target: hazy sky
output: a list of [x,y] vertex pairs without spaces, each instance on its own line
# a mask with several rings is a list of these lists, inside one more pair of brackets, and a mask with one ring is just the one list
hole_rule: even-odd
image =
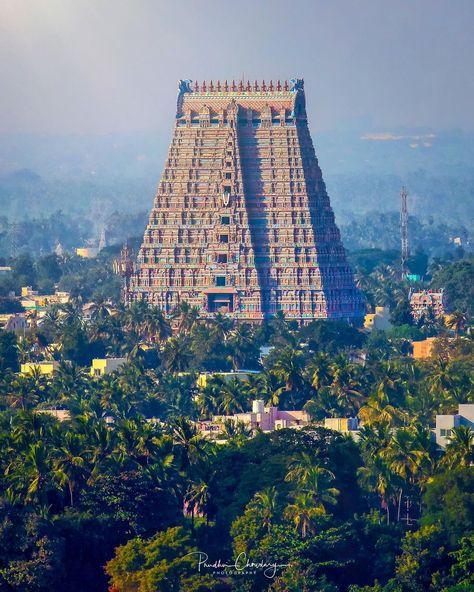
[[345,129],[361,123],[369,130],[389,131],[397,126],[474,129],[474,0],[71,0],[0,0],[0,132],[107,132],[170,128],[176,105],[176,81],[180,78],[202,79],[277,78],[304,77],[312,129]]

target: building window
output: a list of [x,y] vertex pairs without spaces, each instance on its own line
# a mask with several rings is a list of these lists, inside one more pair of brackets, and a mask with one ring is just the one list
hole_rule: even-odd
[[221,224],[224,225],[229,225],[230,223],[230,217],[228,216],[221,216]]
[[226,253],[218,253],[217,256],[217,262],[220,263],[227,263],[228,261],[228,257]]
[[219,235],[219,242],[222,243],[226,244],[229,243],[229,235],[227,234],[223,234]]
[[224,186],[223,191],[224,189],[224,193],[230,194],[231,192],[231,187],[229,186]]
[[443,437],[450,437],[452,433],[452,430],[450,429],[440,429],[440,436]]
[[228,173],[225,173],[225,178],[227,179],[231,179],[232,177],[231,173],[230,172],[226,172]]
[[216,276],[215,281],[215,285],[219,287],[223,287],[226,286],[226,277],[224,276]]

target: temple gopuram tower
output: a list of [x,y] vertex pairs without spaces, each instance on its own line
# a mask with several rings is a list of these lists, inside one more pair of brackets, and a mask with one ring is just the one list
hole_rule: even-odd
[[144,299],[160,308],[168,316],[182,300],[199,307],[204,317],[219,313],[247,321],[260,321],[282,310],[287,318],[305,322],[320,318],[357,319],[365,314],[362,297],[355,287],[308,129],[303,80],[294,79],[283,83],[204,82],[180,81],[174,134],[136,265],[126,288],[127,302]]

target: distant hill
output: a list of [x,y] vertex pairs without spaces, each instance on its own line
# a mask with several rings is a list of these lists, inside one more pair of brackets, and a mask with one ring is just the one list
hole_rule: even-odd
[[[86,216],[98,222],[115,211],[135,213],[150,208],[166,155],[171,130],[166,133],[147,132],[93,136],[21,135],[0,137],[0,211],[9,218],[39,217],[60,209],[67,214]],[[469,224],[474,218],[474,134],[459,131],[439,132],[428,130],[397,130],[379,132],[359,130],[343,132],[327,132],[313,134],[316,150],[338,222],[346,225],[354,216],[374,211],[392,211],[398,209],[399,190],[402,184],[408,186],[410,212],[423,219],[442,220],[450,224]]]

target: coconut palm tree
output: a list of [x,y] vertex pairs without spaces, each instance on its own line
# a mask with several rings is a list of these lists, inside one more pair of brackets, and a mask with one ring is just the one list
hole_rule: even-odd
[[275,363],[272,369],[272,372],[285,383],[285,388],[288,393],[294,393],[303,388],[304,382],[303,378],[304,356],[302,352],[290,347],[285,347],[280,354]]
[[245,411],[248,407],[249,397],[246,388],[245,382],[234,378],[227,381],[223,381],[219,393],[220,404],[219,405],[219,411],[226,415],[230,415],[236,413]]
[[285,388],[280,378],[272,371],[265,370],[256,375],[250,375],[248,379],[248,390],[249,396],[253,399],[264,399],[266,406],[278,406],[281,395]]
[[232,441],[238,445],[240,444],[255,433],[255,430],[248,425],[241,421],[234,421],[231,419],[225,419],[223,425],[222,438]]
[[54,478],[52,449],[48,447],[43,441],[38,441],[29,445],[22,458],[18,457],[8,466],[5,473],[10,485],[9,489],[13,492],[25,489],[25,500],[30,501],[45,506],[47,505],[47,496],[50,492],[58,489],[58,485]]
[[141,326],[141,328],[144,339],[153,342],[161,342],[168,338],[172,334],[170,325],[164,316],[161,310],[157,307],[148,307],[145,313]]
[[464,331],[467,325],[467,318],[466,314],[459,310],[455,310],[453,313],[446,318],[445,323],[447,327],[451,329],[455,332],[455,336],[458,337],[462,331]]
[[111,304],[101,297],[93,299],[90,305],[90,315],[92,323],[99,323],[105,321],[109,318],[110,314]]
[[285,477],[285,481],[290,482],[295,482],[299,484],[305,483],[311,471],[317,464],[317,459],[312,455],[306,452],[300,452],[289,462],[288,469]]
[[[412,429],[408,428],[399,428],[393,435],[387,447],[380,451],[381,458],[386,461],[390,469],[402,479],[406,483],[413,484],[420,475],[422,466],[425,460],[426,452],[418,447],[418,443]],[[398,508],[397,519],[400,520],[401,504],[403,489],[401,484],[399,492]]]
[[201,455],[205,453],[206,447],[206,443],[204,439],[199,433],[195,425],[183,417],[173,419],[170,423],[171,435],[177,450],[177,456],[180,460],[180,466],[183,470],[187,468],[197,460]]
[[256,493],[248,506],[257,512],[262,524],[266,528],[268,533],[270,533],[274,519],[279,507],[278,500],[278,494],[276,486],[272,486]]
[[72,508],[74,505],[74,493],[81,483],[86,480],[87,464],[86,458],[87,454],[85,447],[84,437],[78,434],[72,432],[68,432],[63,435],[60,447],[54,450],[53,459],[53,470],[55,478],[60,485],[67,485],[69,493],[69,501]]
[[328,354],[319,351],[311,361],[308,367],[308,372],[310,376],[312,386],[317,390],[323,387],[330,385],[333,379],[333,373],[332,375],[333,366],[328,355]]
[[427,383],[430,391],[439,396],[446,398],[448,395],[450,390],[455,386],[456,378],[455,366],[447,359],[437,358],[431,365],[430,369],[427,376]]
[[390,524],[390,507],[396,503],[397,492],[399,491],[399,477],[392,471],[387,463],[379,455],[369,456],[368,461],[365,466],[359,468],[357,471],[360,483],[362,487],[370,492],[374,492],[379,496],[381,506],[386,512],[387,524]]
[[360,428],[359,437],[359,441],[364,459],[368,462],[373,457],[379,455],[380,451],[386,448],[390,441],[393,430],[389,422],[373,422],[364,425]]
[[257,351],[254,344],[253,333],[252,327],[247,323],[239,323],[231,330],[228,340],[228,345],[230,350],[229,359],[231,361],[233,369],[237,370],[243,367],[248,367],[246,364],[253,352],[256,359],[257,355]]
[[448,439],[449,440],[445,450],[445,456],[443,461],[448,467],[453,468],[458,466],[465,467],[471,466],[474,461],[474,431],[469,425],[461,425],[452,429],[452,432]]
[[286,507],[284,511],[284,516],[293,522],[297,530],[301,535],[304,540],[308,533],[314,531],[315,519],[323,514],[320,508],[315,506],[314,503],[313,497],[310,493],[304,492],[302,493],[297,493],[294,497],[294,502]]
[[200,312],[198,307],[192,306],[186,301],[181,301],[174,310],[171,316],[177,323],[178,334],[182,334],[189,335],[199,318]]
[[346,414],[354,415],[360,407],[365,398],[363,392],[364,384],[361,366],[349,364],[345,361],[337,361],[331,365],[332,380],[329,388],[332,393],[334,393],[338,402]]
[[405,415],[403,411],[392,404],[386,392],[379,386],[376,391],[369,396],[365,405],[359,409],[358,415],[363,422],[368,425],[375,423],[386,423],[394,426],[399,425],[403,422]]
[[337,497],[340,492],[336,487],[330,487],[335,478],[334,474],[329,470],[319,466],[313,466],[306,475],[303,481],[301,481],[299,486],[301,491],[308,493],[312,496],[314,505],[322,515],[327,512],[327,506],[331,505],[333,506],[337,504]]
[[187,336],[178,336],[176,337],[170,337],[165,343],[162,352],[163,366],[169,371],[173,373],[185,372],[189,367],[192,355],[190,348],[190,342]]

